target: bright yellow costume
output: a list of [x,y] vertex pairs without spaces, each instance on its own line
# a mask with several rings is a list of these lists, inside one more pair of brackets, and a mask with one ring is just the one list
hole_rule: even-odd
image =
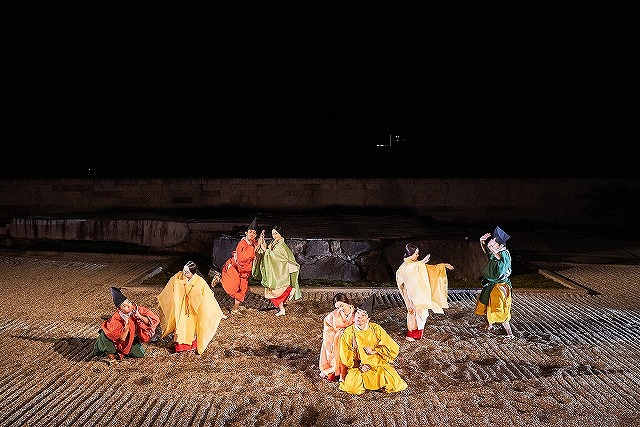
[[[368,390],[375,390],[384,389],[386,393],[398,392],[407,388],[407,384],[399,375],[392,365],[399,352],[399,346],[386,332],[381,326],[369,321],[367,329],[359,330],[355,324],[346,328],[340,342],[340,357],[342,362],[348,369],[345,380],[338,385],[340,390],[353,394],[361,394]],[[378,354],[368,354],[364,351],[364,347],[372,347]],[[366,372],[362,372],[359,367],[365,364],[372,368]]]

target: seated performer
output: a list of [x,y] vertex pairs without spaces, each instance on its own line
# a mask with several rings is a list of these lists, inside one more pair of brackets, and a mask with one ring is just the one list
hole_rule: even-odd
[[343,381],[346,375],[346,367],[341,363],[339,355],[340,340],[345,328],[353,324],[355,312],[355,308],[344,293],[336,293],[333,299],[334,305],[334,310],[330,312],[325,316],[323,324],[323,339],[320,351],[319,364],[320,376],[331,382],[338,380]]
[[138,306],[134,304],[122,294],[120,288],[111,287],[111,293],[114,303],[117,309],[110,319],[103,322],[97,339],[94,345],[93,354],[97,356],[107,355],[107,362],[110,366],[127,356],[138,358],[144,357],[144,349],[141,344],[150,341],[160,321],[159,317],[146,307]]
[[399,353],[399,346],[380,325],[369,320],[373,310],[374,299],[374,294],[356,309],[354,324],[345,329],[340,342],[340,357],[342,362],[348,369],[345,380],[338,385],[340,390],[353,394],[361,394],[368,390],[383,391],[389,393],[401,391],[407,389],[407,384],[399,375],[392,364]]

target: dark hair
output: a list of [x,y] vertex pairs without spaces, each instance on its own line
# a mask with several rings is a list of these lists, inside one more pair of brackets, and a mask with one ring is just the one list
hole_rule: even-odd
[[202,277],[204,277],[200,272],[196,264],[192,261],[188,261],[186,264],[186,266],[193,275],[197,275],[196,274]]
[[412,243],[408,243],[405,247],[405,253],[403,258],[406,258],[414,254],[415,252],[418,248],[415,244]]
[[278,231],[277,232],[281,235],[283,235],[283,231],[282,226],[278,225],[274,226],[273,225],[272,230]]
[[334,306],[339,301],[349,304],[350,304],[350,302],[347,296],[343,293],[336,293],[333,298],[333,302]]

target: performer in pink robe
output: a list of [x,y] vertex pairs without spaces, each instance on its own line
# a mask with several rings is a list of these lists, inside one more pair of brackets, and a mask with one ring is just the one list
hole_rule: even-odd
[[347,296],[342,293],[337,293],[333,299],[335,309],[326,315],[324,319],[323,334],[323,340],[320,352],[319,362],[320,376],[331,382],[338,380],[343,381],[347,373],[347,369],[341,361],[339,356],[340,340],[345,328],[353,324],[354,320],[355,307],[350,302]]

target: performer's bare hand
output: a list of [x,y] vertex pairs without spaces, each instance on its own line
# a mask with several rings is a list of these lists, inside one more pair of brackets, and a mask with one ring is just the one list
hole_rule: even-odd
[[370,347],[367,346],[363,348],[363,349],[367,355],[372,355],[377,354],[377,351],[373,349]]
[[491,233],[486,233],[481,237],[480,238],[480,242],[485,242],[490,236],[491,238]]
[[360,369],[360,371],[364,373],[365,372],[369,371],[371,368],[370,366],[366,364],[362,364],[359,369]]
[[446,269],[451,270],[455,269],[454,268],[451,264],[447,263],[444,264]]

